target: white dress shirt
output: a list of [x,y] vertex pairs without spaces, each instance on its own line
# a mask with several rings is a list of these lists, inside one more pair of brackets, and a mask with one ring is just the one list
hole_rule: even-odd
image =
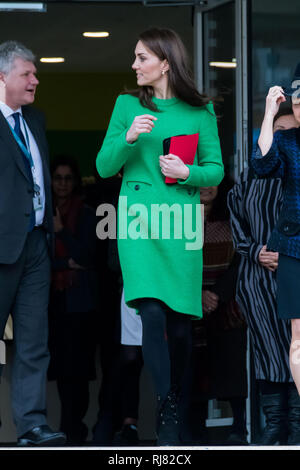
[[[41,225],[43,222],[45,210],[45,195],[44,182],[42,162],[40,152],[36,142],[27,124],[21,116],[20,121],[21,130],[25,138],[26,133],[24,127],[25,124],[26,129],[29,140],[29,150],[31,154],[33,160],[34,166],[31,170],[32,172],[34,181],[39,185],[40,189],[40,196],[42,205],[42,209],[35,211],[36,222],[36,226]],[[22,115],[22,109],[20,108],[14,111],[9,106],[4,103],[0,101],[0,110],[12,128],[16,125],[12,114],[18,112]]]

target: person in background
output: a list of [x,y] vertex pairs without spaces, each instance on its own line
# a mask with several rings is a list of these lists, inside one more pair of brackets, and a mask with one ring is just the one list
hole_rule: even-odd
[[[267,178],[258,178],[250,167],[243,171],[235,185],[228,195],[228,204],[231,215],[231,224],[235,248],[241,256],[241,261],[237,285],[237,301],[247,321],[253,353],[255,375],[260,393],[262,409],[266,419],[266,425],[258,443],[262,445],[273,445],[299,442],[300,434],[300,403],[291,376],[289,364],[290,322],[278,317],[276,313],[276,297],[277,287],[276,280],[278,264],[278,253],[271,251],[267,248],[270,237],[279,216],[282,206],[282,180],[274,174]],[[289,109],[281,114],[277,114],[274,123],[274,134],[279,130],[295,128],[299,125]]]
[[247,330],[245,321],[235,301],[236,283],[240,256],[234,252],[229,217],[229,212],[226,204],[228,191],[232,188],[233,182],[226,174],[219,186],[200,187],[200,201],[204,206],[204,218],[203,275],[202,301],[203,309],[203,320],[193,321],[193,364],[192,373],[193,377],[192,398],[190,409],[190,420],[192,428],[193,441],[203,444],[208,444],[208,434],[205,427],[205,421],[207,417],[208,399],[217,399],[230,402],[233,416],[233,423],[226,441],[226,445],[247,445],[246,414],[247,383],[246,360],[247,338]]
[[12,366],[11,389],[13,416],[16,427],[19,446],[38,446],[63,445],[66,439],[65,434],[53,432],[47,424],[46,401],[46,382],[49,359],[48,342],[48,306],[50,279],[50,253],[53,231],[50,175],[48,165],[48,150],[45,132],[44,117],[30,105],[34,103],[36,89],[39,82],[36,76],[35,55],[23,45],[15,41],[8,41],[0,44],[0,137],[1,141],[0,178],[1,195],[0,200],[0,337],[3,338],[6,322],[11,312],[13,319],[14,355]]
[[[223,177],[223,166],[216,120],[213,107],[208,98],[199,94],[193,81],[187,64],[186,51],[178,35],[169,29],[152,28],[140,35],[135,50],[135,59],[132,67],[137,76],[138,90],[118,97],[102,147],[98,154],[96,165],[101,177],[110,177],[124,168],[119,203],[119,216],[124,223],[125,237],[121,235],[118,239],[119,254],[124,284],[125,301],[129,307],[138,309],[143,324],[143,355],[145,364],[151,372],[154,379],[159,402],[158,445],[176,445],[180,442],[179,431],[178,403],[183,379],[189,360],[191,348],[191,318],[202,316],[201,299],[202,257],[201,242],[191,250],[185,247],[189,241],[184,226],[184,236],[179,239],[174,232],[179,228],[176,220],[167,240],[160,233],[156,234],[148,216],[153,204],[165,204],[170,208],[175,202],[184,211],[184,203],[199,214],[199,187],[219,184]],[[193,164],[187,165],[176,155],[169,153],[162,156],[163,140],[181,134],[199,134],[198,148]],[[142,236],[131,235],[132,211],[135,203],[148,209],[140,215],[140,227],[143,232]],[[166,184],[165,177],[175,179],[175,184]]]
[[[102,238],[97,237],[97,246],[95,262],[99,282],[98,286],[99,298],[96,331],[97,329],[97,343],[99,354],[101,374],[101,380],[98,398],[98,411],[95,423],[93,427],[93,435],[92,444],[96,446],[111,446],[115,434],[122,424],[121,398],[119,392],[121,386],[120,375],[120,308],[122,288],[122,279],[116,239]],[[97,184],[94,190],[94,197],[86,199],[95,210],[103,204],[111,204],[117,212],[117,202],[121,178],[115,177],[107,180],[101,179],[97,172]]]
[[137,429],[139,412],[140,392],[139,394],[141,373],[143,366],[142,343],[142,328],[141,319],[134,309],[129,308],[126,304],[124,298],[124,291],[123,289],[121,300],[121,319],[120,376],[121,388],[120,392],[121,398],[121,407],[122,425],[121,430],[116,433],[113,441],[113,445],[118,446],[138,446],[139,440]]
[[[100,275],[100,293],[101,303],[99,307],[98,324],[100,343],[100,357],[102,377],[99,398],[99,411],[96,424],[93,429],[93,445],[100,446],[139,446],[138,427],[140,376],[143,365],[142,350],[142,329],[140,316],[136,314],[136,310],[128,307],[124,300],[123,284],[116,239],[97,240],[97,242],[100,247],[97,263],[97,269]],[[97,208],[101,204],[111,204],[117,209],[117,195],[120,189],[119,184],[121,180],[121,174],[111,180],[101,180],[96,190],[96,202],[91,202],[93,207]],[[115,305],[119,299],[119,305]]]
[[52,277],[49,310],[49,347],[51,357],[48,374],[49,379],[56,379],[61,406],[61,429],[67,434],[67,444],[72,445],[80,445],[84,443],[88,433],[88,429],[83,420],[89,406],[89,381],[95,378],[95,312],[97,304],[97,279],[95,271],[96,221],[95,212],[89,207],[85,205],[80,195],[81,178],[76,161],[71,157],[62,155],[53,160],[51,170],[54,212],[55,248],[55,254],[52,266]]

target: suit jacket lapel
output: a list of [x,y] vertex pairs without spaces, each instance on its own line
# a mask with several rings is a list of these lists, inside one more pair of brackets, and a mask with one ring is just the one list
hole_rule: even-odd
[[28,112],[28,110],[25,106],[22,110],[23,116],[27,124],[31,131],[38,146],[42,160],[44,161],[45,153],[44,140],[39,123],[35,118],[33,118],[32,114]]
[[40,154],[42,161],[44,177],[47,178],[49,173],[48,162],[47,158],[48,154],[47,141],[46,143],[44,131],[41,126],[38,120],[33,117],[26,107],[22,108],[23,116],[33,135],[39,149]]
[[37,119],[35,114],[33,115],[31,108],[24,107],[22,108],[23,116],[27,124],[31,131],[38,146],[42,162],[44,182],[45,195],[46,203],[46,208],[45,217],[47,221],[48,225],[47,229],[52,232],[52,222],[51,185],[51,181],[48,158],[48,146],[46,138],[44,129],[41,121]]
[[24,159],[22,155],[22,152],[13,135],[11,131],[7,121],[0,110],[0,136],[4,142],[3,149],[5,149],[2,153],[11,153],[16,163],[20,170],[26,178],[30,181],[27,170],[25,167]]

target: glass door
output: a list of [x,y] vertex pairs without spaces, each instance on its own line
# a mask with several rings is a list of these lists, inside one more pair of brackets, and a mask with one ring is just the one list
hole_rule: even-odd
[[225,170],[227,174],[234,175],[234,169],[236,149],[236,68],[235,13],[235,5],[233,1],[203,13],[203,43],[204,47],[203,62],[204,92],[214,99],[215,109],[218,119],[219,133]]
[[[248,56],[248,44],[247,29],[248,11],[247,0],[209,0],[206,6],[198,7],[195,13],[195,73],[199,90],[204,92],[213,99],[218,123],[225,173],[236,180],[248,160],[248,76],[247,72]],[[214,399],[209,402],[208,412],[207,427],[223,427],[230,426],[233,421],[231,408],[228,401]],[[248,438],[250,438],[250,399],[247,403],[247,418]],[[247,351],[247,371],[250,370],[250,355]],[[250,383],[250,376],[248,371],[248,382]]]
[[248,45],[247,26],[249,6],[247,0],[209,0],[207,6],[200,6],[195,9],[195,74],[199,89],[205,92],[214,99],[225,167],[226,173],[236,179],[248,161],[248,79]]

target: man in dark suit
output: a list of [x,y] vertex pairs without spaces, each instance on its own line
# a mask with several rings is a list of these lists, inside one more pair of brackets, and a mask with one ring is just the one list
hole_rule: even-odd
[[48,166],[48,153],[43,120],[39,112],[28,106],[34,102],[36,88],[39,82],[36,77],[35,56],[20,43],[9,41],[0,45],[0,244],[0,335],[2,339],[9,312],[13,318],[14,350],[11,385],[13,415],[16,426],[19,446],[36,445],[62,445],[65,441],[65,434],[51,431],[46,420],[46,383],[49,358],[48,345],[48,295],[50,280],[50,249],[52,228],[51,190]]

